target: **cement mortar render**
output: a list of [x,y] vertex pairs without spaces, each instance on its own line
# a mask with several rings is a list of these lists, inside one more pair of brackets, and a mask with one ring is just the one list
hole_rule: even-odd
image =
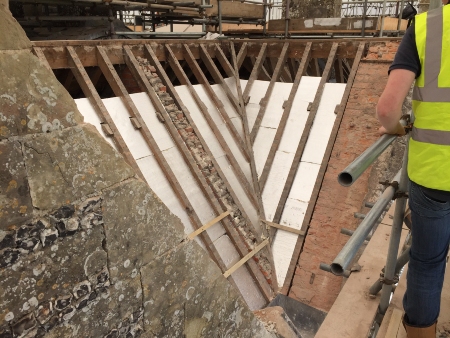
[[8,31],[15,34],[3,34],[0,44],[0,328],[0,337],[179,337],[210,337],[217,335],[236,337],[271,337],[247,307],[232,285],[224,278],[216,265],[195,241],[186,241],[182,224],[155,195],[122,158],[99,134],[93,126],[85,124],[73,100],[52,74],[30,52],[30,43],[17,23],[4,8],[0,7],[1,33]]

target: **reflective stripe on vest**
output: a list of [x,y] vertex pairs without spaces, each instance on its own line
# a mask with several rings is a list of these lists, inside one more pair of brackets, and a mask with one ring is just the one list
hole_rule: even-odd
[[[439,88],[438,83],[442,55],[443,37],[443,7],[423,14],[422,14],[426,19],[417,17],[415,24],[418,24],[416,30],[424,29],[426,24],[425,61],[422,66],[422,70],[425,86],[421,87],[415,86],[413,92],[413,100],[429,102],[450,102],[450,88]],[[420,19],[426,21],[421,24]]]
[[421,74],[416,80],[413,95],[413,110],[416,117],[411,135],[409,150],[408,173],[412,181],[429,188],[450,191],[450,61],[450,5],[415,16],[415,22],[416,44],[422,68]]

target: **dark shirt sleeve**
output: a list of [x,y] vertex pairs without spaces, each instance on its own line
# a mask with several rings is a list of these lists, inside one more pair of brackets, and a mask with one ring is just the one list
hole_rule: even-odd
[[393,62],[389,68],[389,72],[395,69],[404,69],[412,71],[416,74],[416,78],[420,75],[421,71],[421,66],[415,40],[415,35],[414,24],[412,24],[407,30],[399,46]]

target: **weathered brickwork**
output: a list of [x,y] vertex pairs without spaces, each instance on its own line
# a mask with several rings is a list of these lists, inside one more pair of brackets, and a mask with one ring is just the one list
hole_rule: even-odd
[[381,43],[369,45],[367,58],[362,60],[359,66],[349,98],[320,192],[300,258],[295,273],[289,296],[324,311],[328,311],[334,302],[341,288],[343,279],[319,269],[320,262],[331,263],[347,241],[349,237],[340,233],[341,228],[354,229],[361,222],[352,215],[356,212],[368,212],[364,207],[364,201],[369,194],[369,175],[375,176],[375,180],[379,178],[379,172],[373,172],[369,169],[350,187],[342,187],[337,180],[338,174],[353,160],[372,144],[379,137],[378,132],[379,124],[375,116],[376,105],[386,83],[390,63],[374,61],[379,59],[392,61],[398,42],[396,43]]
[[213,337],[217,331],[228,337],[271,337],[214,263],[195,241],[186,241],[181,221],[173,215],[145,183],[139,180],[120,154],[115,151],[91,125],[86,125],[73,100],[51,72],[47,70],[31,52],[29,42],[11,15],[0,6],[0,29],[6,21],[17,34],[14,40],[0,40],[0,314],[0,338],[49,338],[182,337]]

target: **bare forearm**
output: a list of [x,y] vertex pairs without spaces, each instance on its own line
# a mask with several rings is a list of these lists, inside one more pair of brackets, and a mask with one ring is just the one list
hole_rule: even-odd
[[400,69],[392,70],[385,88],[378,102],[376,110],[376,115],[383,127],[380,131],[384,131],[389,134],[397,134],[404,135],[404,129],[399,123],[402,113],[402,105],[404,100],[407,95],[415,77],[414,73],[408,70]]
[[381,114],[378,109],[377,107],[377,116],[382,126],[386,129],[387,133],[392,134],[399,134],[399,130],[404,128],[400,125],[399,121],[402,115],[401,108],[400,109],[385,111],[384,110]]

